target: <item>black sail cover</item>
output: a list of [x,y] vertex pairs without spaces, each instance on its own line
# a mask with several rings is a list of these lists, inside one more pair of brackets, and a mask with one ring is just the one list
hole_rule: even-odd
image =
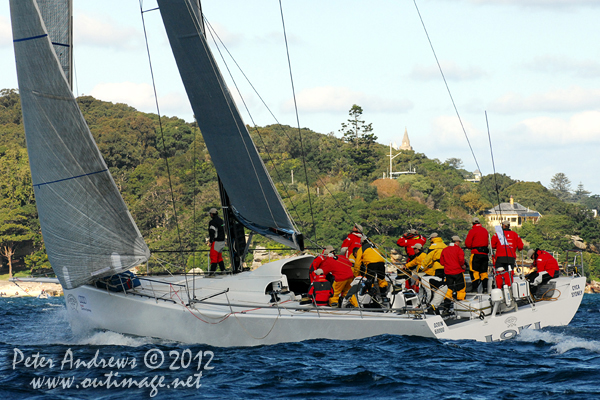
[[190,0],[158,0],[163,21],[176,62],[190,102],[214,165],[229,197],[235,217],[249,229],[293,248],[299,249],[303,247],[301,234],[296,231],[276,189],[252,140],[220,72],[200,26],[200,21]]
[[125,271],[146,261],[150,257],[150,252],[132,218],[104,161],[71,91],[52,44],[35,0],[11,0],[10,4],[16,65],[29,160],[40,224],[49,260],[62,286],[68,289],[77,287],[103,277]]

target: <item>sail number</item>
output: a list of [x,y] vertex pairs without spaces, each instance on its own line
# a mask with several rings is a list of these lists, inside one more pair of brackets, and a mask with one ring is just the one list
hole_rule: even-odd
[[445,330],[444,326],[444,322],[436,322],[433,324],[434,330],[434,334],[436,334],[443,333]]
[[580,287],[580,285],[573,285],[572,288],[572,297],[575,297],[583,295],[583,291]]

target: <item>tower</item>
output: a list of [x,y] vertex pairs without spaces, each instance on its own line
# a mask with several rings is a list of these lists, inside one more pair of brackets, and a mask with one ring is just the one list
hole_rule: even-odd
[[400,145],[400,150],[413,150],[412,146],[410,145],[410,141],[408,135],[406,127],[405,128],[405,132],[403,137],[401,147]]

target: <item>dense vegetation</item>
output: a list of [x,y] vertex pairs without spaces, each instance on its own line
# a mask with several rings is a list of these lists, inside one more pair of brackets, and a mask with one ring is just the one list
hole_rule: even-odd
[[[389,166],[388,147],[376,143],[372,126],[361,120],[363,109],[353,105],[347,123],[341,123],[341,139],[332,134],[325,135],[309,130],[276,125],[248,128],[295,222],[307,238],[307,246],[314,249],[330,244],[338,247],[354,222],[361,223],[370,237],[388,250],[395,248],[396,239],[411,227],[427,234],[436,231],[445,239],[455,234],[465,236],[470,226],[470,219],[511,196],[522,205],[539,211],[544,217],[536,224],[526,224],[518,231],[527,244],[563,254],[573,247],[570,235],[579,235],[588,247],[584,256],[591,278],[600,276],[600,224],[587,209],[599,199],[580,187],[578,193],[560,201],[555,190],[549,191],[538,182],[520,182],[501,174],[484,176],[480,183],[464,181],[473,175],[461,168],[461,161],[453,158],[443,162],[413,151],[403,151],[394,160],[394,171],[414,169],[417,173],[404,175],[395,180],[381,179]],[[84,96],[77,99],[82,111],[131,212],[149,246],[161,261],[171,265],[206,266],[206,254],[187,252],[184,257],[176,251],[206,250],[207,210],[219,205],[216,173],[197,126],[175,117],[162,118],[160,126],[157,115],[143,113],[123,104],[113,104]],[[0,242],[4,266],[10,258],[21,267],[34,270],[49,267],[37,218],[29,170],[18,92],[4,89],[0,93]],[[259,237],[253,245],[280,247]],[[306,175],[302,159],[303,152],[306,156]],[[159,264],[158,260],[152,262],[151,268]]]

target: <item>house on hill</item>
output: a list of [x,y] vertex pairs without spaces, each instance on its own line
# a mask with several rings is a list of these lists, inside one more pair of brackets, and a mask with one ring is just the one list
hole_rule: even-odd
[[509,203],[502,203],[488,210],[483,213],[489,225],[494,226],[500,225],[502,221],[506,220],[510,222],[511,227],[521,227],[525,221],[530,221],[536,223],[542,216],[539,212],[530,209],[521,205],[521,204],[514,202],[512,195]]

